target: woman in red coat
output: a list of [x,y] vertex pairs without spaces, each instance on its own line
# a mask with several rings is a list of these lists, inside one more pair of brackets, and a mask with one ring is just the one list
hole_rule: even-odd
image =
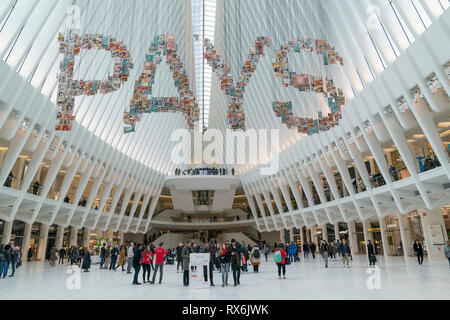
[[284,246],[281,242],[278,247],[274,250],[274,259],[277,265],[278,269],[279,280],[280,278],[281,280],[281,271],[283,274],[283,279],[286,279],[286,275],[285,277],[286,271],[286,261],[285,259],[287,255],[285,249],[284,251]]
[[147,246],[145,250],[144,250],[142,254],[141,261],[143,268],[143,283],[146,283],[145,277],[147,273],[147,282],[150,282],[151,265],[151,261],[153,256],[153,254],[149,246]]

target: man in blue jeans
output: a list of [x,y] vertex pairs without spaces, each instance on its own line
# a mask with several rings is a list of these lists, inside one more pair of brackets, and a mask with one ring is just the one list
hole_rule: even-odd
[[288,254],[291,262],[295,262],[296,260],[297,245],[293,242],[292,241],[288,249]]
[[133,267],[135,271],[134,274],[133,285],[140,285],[142,284],[138,282],[138,275],[140,270],[141,264],[141,259],[143,250],[142,245],[143,244],[139,244],[135,247],[134,251],[133,260]]
[[100,269],[103,269],[104,268],[105,258],[106,244],[105,242],[101,248],[100,257]]

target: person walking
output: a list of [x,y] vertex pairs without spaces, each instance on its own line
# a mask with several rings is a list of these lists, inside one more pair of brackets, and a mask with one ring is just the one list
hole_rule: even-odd
[[84,271],[85,272],[89,272],[89,271],[91,264],[91,256],[88,248],[85,248],[84,251],[84,253],[82,261],[82,268]]
[[450,267],[450,241],[447,241],[447,245],[444,248],[444,253],[446,257],[448,259],[449,265],[449,269]]
[[375,267],[375,264],[377,260],[376,257],[376,249],[374,245],[372,244],[371,240],[368,240],[367,249],[368,256],[369,262],[369,267]]
[[27,261],[30,262],[33,255],[33,250],[31,246],[30,245],[27,253]]
[[8,277],[12,277],[16,274],[15,273],[16,268],[20,266],[21,258],[21,254],[20,247],[16,246],[13,251],[12,254],[12,272],[10,276]]
[[222,245],[219,250],[219,257],[218,257],[221,270],[222,278],[222,287],[227,286],[228,286],[228,276],[230,267],[231,255],[229,249],[226,245],[227,244],[222,244]]
[[141,262],[140,262],[142,255],[143,250],[142,248],[142,244],[138,244],[137,247],[134,248],[133,257],[133,266],[134,270],[133,285],[140,285],[142,284],[138,282],[138,276],[141,266]]
[[57,255],[58,251],[56,248],[57,247],[52,247],[51,252],[50,250],[50,255],[49,259],[50,265],[51,267],[55,267],[55,263],[57,259]]
[[258,246],[254,246],[251,252],[250,257],[251,263],[253,267],[253,271],[257,273],[259,272],[259,268],[261,261],[261,254],[259,249]]
[[347,239],[343,239],[341,245],[341,251],[342,249],[344,267],[350,268],[349,263],[349,258],[351,254],[351,250]]
[[104,269],[105,268],[106,254],[106,243],[103,243],[103,244],[100,250],[100,269]]
[[5,279],[9,268],[8,264],[6,261],[6,257],[7,253],[4,245],[2,243],[0,246],[0,280],[3,276]]
[[235,286],[240,285],[241,257],[241,251],[237,245],[237,242],[233,239],[232,238],[231,248],[230,246],[231,262],[231,266],[233,275],[234,285]]
[[124,267],[125,265],[126,257],[126,253],[125,246],[122,245],[120,248],[119,253],[118,261],[117,265],[115,269],[122,267],[122,271],[125,271]]
[[181,266],[182,268],[182,256],[183,244],[181,241],[178,246],[176,248],[176,254],[177,270],[177,274],[179,271],[179,267]]
[[160,242],[154,253],[155,258],[154,261],[155,265],[154,266],[153,278],[152,279],[151,284],[155,284],[156,275],[159,269],[159,273],[160,271],[159,284],[163,283],[162,282],[163,274],[163,268],[165,260],[165,257],[167,254],[166,250],[163,247],[164,243]]
[[291,262],[296,262],[296,258],[297,246],[294,242],[291,242],[288,248],[288,254]]
[[315,259],[315,255],[316,251],[317,247],[316,249],[316,244],[313,242],[311,242],[309,248],[310,246],[310,250],[312,254],[313,258],[314,259]]
[[325,240],[322,240],[322,242],[320,246],[320,253],[322,256],[324,260],[325,266],[325,268],[328,268],[328,253],[329,249],[328,245]]
[[415,255],[417,256],[418,261],[419,265],[421,265],[423,264],[423,260],[424,254],[422,244],[417,240],[415,240],[413,247]]
[[286,259],[287,255],[285,249],[284,251],[284,246],[281,242],[277,247],[274,252],[274,260],[277,266],[278,271],[279,279],[281,279],[281,274],[283,274],[283,279],[286,279]]
[[143,283],[146,283],[146,274],[147,276],[147,282],[150,283],[151,283],[150,279],[151,269],[151,261],[153,257],[153,253],[151,251],[149,246],[146,246],[145,250],[143,251],[141,259],[141,263],[143,270]]
[[303,245],[303,251],[305,260],[306,259],[308,259],[309,255],[309,245],[306,241]]
[[64,247],[62,247],[59,251],[59,263],[57,264],[64,264],[64,260],[66,253],[66,251]]
[[264,247],[264,253],[266,261],[267,263],[268,259],[268,256],[270,252],[270,248],[268,244],[265,244]]
[[134,245],[133,241],[127,249],[127,274],[131,274],[132,273],[131,270],[133,266],[133,262],[134,250],[135,243]]
[[112,270],[116,271],[116,264],[119,254],[118,246],[116,245],[114,245],[112,250],[111,251],[111,261],[110,265],[109,270]]
[[183,277],[183,285],[185,286],[189,286],[189,270],[190,258],[190,254],[192,251],[191,246],[191,242],[192,241],[188,240],[182,250],[182,257]]
[[110,267],[111,259],[111,245],[107,245],[109,246],[105,247],[105,258],[104,269],[108,269]]

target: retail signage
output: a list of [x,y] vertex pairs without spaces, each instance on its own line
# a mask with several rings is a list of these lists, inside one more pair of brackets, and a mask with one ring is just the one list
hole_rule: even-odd
[[[57,121],[54,129],[62,131],[71,131],[74,118],[75,96],[87,95],[106,94],[119,90],[129,77],[131,71],[134,67],[130,52],[122,42],[111,36],[100,34],[85,34],[79,35],[69,32],[68,36],[59,33],[60,53],[64,55],[58,76],[57,107]],[[133,94],[129,106],[129,110],[124,112],[124,133],[134,132],[136,124],[144,113],[160,112],[175,113],[183,113],[190,129],[195,129],[200,113],[182,58],[178,56],[175,35],[167,33],[154,36],[144,62],[144,70],[135,83]],[[289,65],[288,53],[315,52],[321,57],[324,66],[343,65],[343,59],[330,44],[323,40],[294,38],[283,44],[276,52],[272,60],[273,70],[276,78],[280,78],[283,86],[292,87],[301,92],[316,93],[324,97],[328,107],[328,113],[318,111],[312,118],[294,117],[291,101],[284,102],[276,101],[272,103],[274,113],[289,128],[297,128],[299,132],[309,135],[329,130],[337,125],[342,117],[342,106],[346,104],[343,91],[335,86],[333,79],[292,72]],[[224,91],[227,101],[227,110],[228,126],[233,130],[245,130],[245,119],[243,105],[243,100],[245,89],[255,71],[260,58],[265,55],[263,47],[271,47],[271,38],[266,36],[258,36],[254,43],[237,80],[232,78],[230,67],[216,51],[215,47],[208,39],[204,40],[205,53],[204,57],[217,75],[220,83],[220,88]],[[95,49],[109,51],[114,61],[113,73],[105,80],[74,80],[75,57],[80,55],[81,50],[90,50]],[[174,84],[180,97],[151,97],[157,67],[164,57],[173,75]]]
[[368,228],[368,230],[369,232],[380,231],[380,230],[379,226],[378,228]]

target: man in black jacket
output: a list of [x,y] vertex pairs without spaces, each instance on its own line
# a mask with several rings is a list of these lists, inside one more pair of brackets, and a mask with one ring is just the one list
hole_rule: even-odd
[[303,245],[304,258],[306,258],[307,259],[309,255],[309,245],[306,241]]
[[182,261],[183,271],[183,285],[185,286],[189,286],[189,268],[190,258],[190,254],[192,251],[191,246],[191,242],[192,241],[188,240],[186,246],[183,247],[182,252],[182,257],[183,263]]
[[[209,253],[210,254],[209,271],[210,286],[214,286],[213,279],[213,272],[214,268],[215,256],[216,251],[208,242],[205,247],[205,253]],[[208,281],[208,276],[206,271],[204,268],[204,276],[205,282]]]
[[181,241],[178,246],[176,248],[176,253],[177,269],[177,273],[178,273],[180,265],[182,265],[182,256],[183,244]]
[[310,248],[313,258],[314,260],[315,258],[316,248],[316,244],[313,242],[310,243]]
[[64,264],[64,259],[66,254],[66,250],[62,247],[59,251],[59,264]]
[[138,244],[134,249],[133,262],[133,267],[135,271],[134,274],[133,285],[140,285],[142,284],[138,282],[138,275],[140,270],[141,264],[140,260],[142,256],[143,250],[142,244]]

